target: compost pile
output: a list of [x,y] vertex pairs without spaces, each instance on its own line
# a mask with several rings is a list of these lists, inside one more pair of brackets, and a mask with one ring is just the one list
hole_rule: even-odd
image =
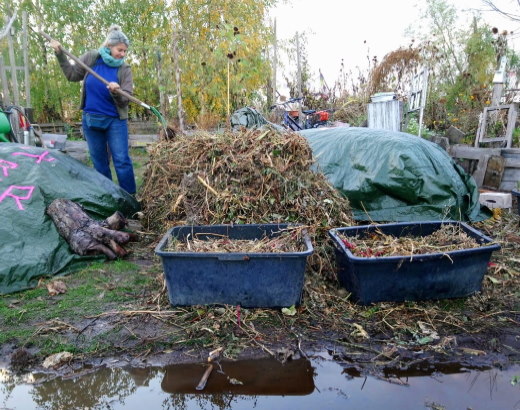
[[305,245],[303,241],[303,228],[300,227],[282,231],[279,235],[273,237],[265,236],[259,239],[251,240],[229,238],[229,236],[203,233],[202,236],[214,235],[214,237],[204,238],[199,238],[200,234],[194,234],[192,239],[188,237],[184,240],[180,240],[176,238],[170,238],[165,249],[166,251],[175,252],[217,253],[278,253],[301,252],[305,250]]
[[340,234],[340,237],[345,245],[355,256],[362,257],[410,256],[423,254],[442,253],[459,250],[475,248],[482,246],[477,241],[462,230],[459,226],[451,224],[446,224],[428,236],[404,236],[398,237],[377,231],[366,237],[360,237],[358,236],[350,237]]
[[160,141],[150,150],[150,158],[140,193],[144,215],[143,224],[146,228],[158,233],[163,233],[171,226],[188,225],[283,223],[299,223],[307,226],[316,251],[310,261],[311,269],[321,272],[331,271],[332,249],[328,244],[327,233],[330,228],[352,225],[351,210],[348,201],[330,185],[324,176],[311,170],[314,163],[311,150],[306,140],[295,133],[281,133],[271,128],[266,128],[259,130],[245,130],[215,134],[200,132],[190,135],[177,136],[174,141]]

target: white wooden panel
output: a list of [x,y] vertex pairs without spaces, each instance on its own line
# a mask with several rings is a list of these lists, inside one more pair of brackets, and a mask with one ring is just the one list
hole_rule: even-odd
[[402,103],[396,99],[391,101],[372,103],[368,104],[368,128],[377,129],[383,129],[393,131],[400,131],[402,115]]

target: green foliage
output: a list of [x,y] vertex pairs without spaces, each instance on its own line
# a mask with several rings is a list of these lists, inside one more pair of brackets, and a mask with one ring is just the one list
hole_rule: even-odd
[[[179,49],[182,92],[188,121],[195,121],[201,114],[211,112],[223,118],[227,112],[227,92],[229,84],[231,111],[258,98],[270,75],[270,63],[265,52],[271,40],[271,30],[264,22],[267,11],[277,0],[244,0],[238,4],[224,0],[124,0],[80,0],[74,1],[48,0],[30,1],[15,0],[0,4],[0,10],[4,16],[19,8],[19,17],[24,10],[30,17],[30,25],[45,32],[62,43],[63,47],[78,56],[91,49],[96,49],[103,43],[110,24],[119,24],[131,42],[127,60],[132,66],[135,96],[153,106],[160,106],[160,95],[171,97],[171,103],[175,104],[176,87],[172,57],[174,28],[177,32],[177,45]],[[61,120],[79,120],[79,84],[69,82],[65,79],[47,42],[35,32],[29,31],[29,54],[31,74],[31,96],[36,118],[39,123]],[[131,104],[130,116],[150,119],[151,113],[136,104]],[[20,63],[22,52],[21,35],[17,35],[15,47]],[[15,20],[14,28],[20,33],[21,17]],[[175,111],[164,102],[168,100],[163,97],[163,108],[169,112]],[[3,54],[7,47],[2,47]]]
[[457,75],[454,84],[445,88],[447,109],[456,115],[466,111],[471,111],[476,108],[481,109],[489,97],[489,88],[495,67],[496,58],[492,42],[491,32],[488,27],[475,27],[465,42],[465,47],[462,55],[464,58],[464,70]]
[[490,99],[493,74],[497,67],[498,49],[496,45],[499,39],[494,38],[490,27],[482,23],[478,15],[474,15],[472,23],[468,25],[461,25],[457,9],[445,0],[427,0],[423,16],[425,32],[415,34],[422,40],[421,45],[423,56],[430,71],[428,90],[428,99],[425,115],[425,122],[430,128],[442,131],[453,125],[470,134],[475,134],[478,126],[478,118],[484,107],[490,104]]
[[512,145],[516,147],[520,147],[520,129],[519,127],[515,127],[512,134]]
[[180,64],[182,69],[183,97],[188,118],[195,121],[200,114],[209,112],[216,113],[223,117],[227,112],[227,87],[229,86],[231,112],[255,99],[258,91],[268,80],[270,73],[270,66],[264,52],[271,39],[271,30],[264,25],[263,17],[273,1],[242,1],[240,5],[224,0],[211,1],[211,7],[207,0],[176,1],[176,15],[179,22],[179,34]]
[[[416,116],[411,116],[408,121],[405,129],[404,132],[414,135],[419,135],[419,122]],[[427,128],[423,123],[420,136],[424,138],[432,137],[436,134],[435,133]]]

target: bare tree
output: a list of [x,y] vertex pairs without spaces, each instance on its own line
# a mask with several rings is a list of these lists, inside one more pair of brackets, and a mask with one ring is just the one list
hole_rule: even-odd
[[507,10],[500,8],[494,4],[493,0],[482,0],[484,4],[488,6],[491,10],[496,12],[514,21],[520,21],[520,0],[516,0],[518,11],[511,10]]

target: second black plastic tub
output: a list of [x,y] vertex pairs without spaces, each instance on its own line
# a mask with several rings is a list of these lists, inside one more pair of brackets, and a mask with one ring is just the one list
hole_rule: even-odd
[[247,307],[287,307],[300,304],[302,295],[305,269],[308,256],[314,252],[309,236],[304,234],[305,251],[280,253],[215,253],[173,252],[165,250],[171,237],[183,241],[188,237],[196,237],[200,240],[206,240],[217,235],[226,236],[232,239],[251,240],[277,236],[285,229],[295,225],[281,224],[246,224],[242,225],[230,225],[180,226],[171,228],[156,247],[155,252],[161,257],[170,301],[175,306],[225,304]]
[[[385,301],[412,301],[464,297],[481,290],[482,281],[492,252],[501,248],[498,244],[493,243],[491,239],[465,223],[455,222],[427,221],[429,222],[383,224],[330,229],[329,234],[334,243],[338,278],[341,285],[351,293],[352,299],[360,304],[367,304]],[[483,246],[475,248],[451,251],[444,253],[422,254],[410,256],[370,257],[357,257],[346,246],[341,237],[363,237],[376,231],[397,237],[406,236],[427,236],[441,228],[442,224],[459,224],[462,230]]]

